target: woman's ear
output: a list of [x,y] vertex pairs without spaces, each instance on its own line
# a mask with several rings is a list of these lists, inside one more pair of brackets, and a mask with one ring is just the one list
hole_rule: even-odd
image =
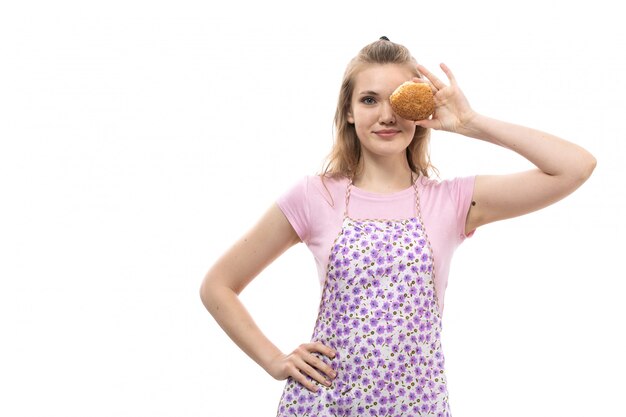
[[354,124],[354,118],[351,111],[348,111],[347,114],[347,119],[348,123],[353,124]]

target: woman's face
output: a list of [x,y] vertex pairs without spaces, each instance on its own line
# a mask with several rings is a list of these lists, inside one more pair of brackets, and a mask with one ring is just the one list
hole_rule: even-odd
[[373,64],[366,67],[356,75],[351,104],[351,110],[348,115],[348,122],[354,124],[356,132],[361,144],[364,157],[392,157],[405,156],[405,150],[412,141],[416,127],[413,121],[404,119],[396,115],[390,105],[389,97],[396,88],[404,82],[412,79],[415,75],[408,65],[392,64]]

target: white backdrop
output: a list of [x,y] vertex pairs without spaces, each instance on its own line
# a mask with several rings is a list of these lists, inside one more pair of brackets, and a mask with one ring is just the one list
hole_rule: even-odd
[[[361,47],[383,35],[410,48],[419,61],[445,79],[437,64],[448,63],[475,110],[490,116],[548,131],[588,148],[599,161],[593,176],[574,195],[540,212],[482,227],[455,254],[446,296],[443,341],[453,416],[626,416],[622,397],[625,373],[623,236],[626,232],[624,113],[626,32],[614,2],[530,1],[344,2],[289,2],[123,1],[93,2],[61,0],[2,3],[0,13],[0,416],[274,416],[284,382],[272,379],[232,343],[202,306],[197,290],[207,269],[253,223],[275,199],[303,175],[317,173],[332,143],[332,119],[341,76],[347,63]],[[286,352],[310,338],[320,293],[313,260],[304,245],[298,245],[273,264],[245,290],[241,297],[263,330]],[[432,158],[444,179],[460,175],[514,172],[531,166],[515,153],[469,138],[433,131]]]

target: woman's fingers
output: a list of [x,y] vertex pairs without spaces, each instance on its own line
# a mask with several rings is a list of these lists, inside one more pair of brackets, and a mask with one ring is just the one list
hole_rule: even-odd
[[440,66],[441,68],[444,72],[452,85],[456,85],[456,80],[451,70],[443,63],[441,63]]
[[315,381],[327,386],[331,386],[331,380],[336,377],[336,373],[332,367],[313,354],[314,352],[323,354],[331,359],[335,356],[335,352],[330,348],[324,345],[320,342],[313,342],[300,345],[293,353],[292,357],[294,368],[290,375],[308,389],[312,391],[317,391],[318,389],[314,383],[305,376],[308,376]]
[[426,76],[434,86],[437,90],[439,90],[446,87],[446,85],[427,69],[422,65],[418,63],[418,71]]
[[332,359],[335,357],[335,352],[330,348],[319,342],[314,342],[312,343],[304,344],[300,346],[302,359],[311,366],[319,370],[329,377],[333,378],[337,375],[332,367],[316,356],[311,353],[316,352],[320,353]]
[[334,350],[320,342],[313,342],[311,343],[300,345],[308,348],[310,352],[315,351],[321,353],[330,358],[334,358],[335,354]]

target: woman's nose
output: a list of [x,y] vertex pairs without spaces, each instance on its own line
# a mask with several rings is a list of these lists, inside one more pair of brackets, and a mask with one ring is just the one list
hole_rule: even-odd
[[395,123],[396,119],[396,115],[392,108],[389,100],[385,100],[387,101],[383,101],[380,107],[379,122],[381,124],[391,124]]

